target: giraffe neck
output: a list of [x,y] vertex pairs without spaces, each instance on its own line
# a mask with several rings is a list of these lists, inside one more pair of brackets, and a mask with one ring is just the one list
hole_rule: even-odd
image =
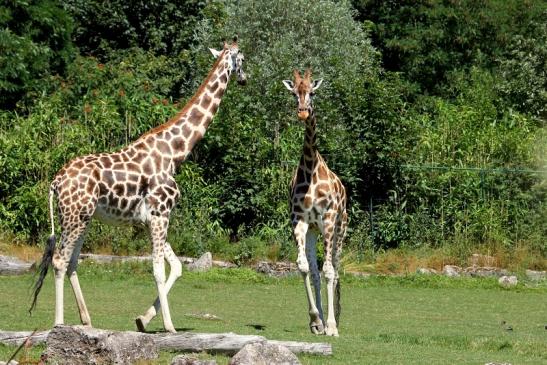
[[134,144],[145,142],[148,146],[156,149],[165,157],[170,157],[172,162],[171,167],[174,171],[186,159],[194,147],[203,137],[213,117],[217,111],[229,81],[231,71],[229,50],[224,50],[215,63],[204,81],[182,110],[167,122],[153,129],[138,139]]
[[303,154],[303,158],[308,166],[311,161],[312,168],[318,158],[317,153],[316,130],[316,116],[313,108],[311,108],[308,118],[305,123],[306,126],[304,138]]

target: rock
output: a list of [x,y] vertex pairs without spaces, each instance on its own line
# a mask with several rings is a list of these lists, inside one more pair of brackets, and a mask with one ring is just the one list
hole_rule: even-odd
[[472,266],[482,266],[491,267],[495,266],[496,262],[496,261],[495,257],[488,255],[479,254],[475,253],[468,259],[469,264]]
[[273,262],[261,261],[254,267],[257,272],[265,274],[269,276],[279,277],[283,277],[288,275],[292,273],[296,273],[297,269],[296,265],[292,263],[286,262]]
[[445,275],[449,277],[459,277],[462,271],[461,267],[460,267],[453,265],[444,265],[442,273]]
[[204,272],[209,271],[212,267],[213,261],[211,252],[206,252],[197,260],[189,264],[188,265],[187,267],[189,271],[200,272]]
[[495,267],[480,267],[472,266],[474,267],[469,267],[464,270],[464,273],[469,276],[474,277],[499,277],[509,275],[509,273],[507,270]]
[[498,282],[501,286],[506,287],[513,287],[517,285],[518,284],[518,280],[516,276],[503,276],[498,279]]
[[132,364],[139,361],[158,358],[158,350],[152,335],[135,332],[119,332],[96,329],[82,326],[56,326],[50,332],[47,338],[45,354],[50,362],[67,365],[94,364]]
[[270,264],[271,263],[269,263],[265,261],[261,261],[256,265],[255,269],[257,272],[268,275],[274,275],[275,273]]
[[172,365],[217,365],[217,364],[216,360],[204,360],[198,359],[186,354],[182,354],[177,356],[172,359],[171,364]]
[[259,342],[247,344],[230,360],[229,365],[299,365],[301,364],[297,357],[290,350],[283,346]]
[[18,365],[18,362],[14,360],[12,360],[8,363],[10,364],[8,364],[4,361],[0,361],[0,365],[14,365]]
[[437,270],[429,268],[417,268],[416,273],[421,274],[427,275],[434,274],[438,274]]
[[526,270],[526,275],[530,280],[537,281],[545,280],[547,277],[547,271],[542,271]]

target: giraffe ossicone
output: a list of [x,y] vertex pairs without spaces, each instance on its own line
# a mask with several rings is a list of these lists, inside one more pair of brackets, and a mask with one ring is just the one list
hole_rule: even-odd
[[[243,68],[244,55],[240,52],[236,39],[230,44],[225,43],[222,51],[211,50],[216,59],[207,77],[183,109],[167,122],[149,131],[132,143],[116,152],[94,154],[75,158],[69,162],[55,175],[49,190],[49,199],[51,226],[51,235],[43,255],[39,270],[39,276],[34,288],[34,296],[30,311],[35,308],[38,295],[50,265],[54,268],[56,297],[55,312],[55,324],[64,324],[63,291],[64,276],[68,274],[78,307],[82,324],[91,326],[91,322],[76,273],[78,258],[88,224],[94,217],[109,224],[124,225],[148,225],[152,241],[153,271],[158,293],[157,299],[147,311],[136,319],[137,328],[142,331],[161,308],[164,328],[170,332],[176,332],[172,322],[166,295],[182,272],[181,264],[166,239],[170,214],[180,194],[174,175],[181,163],[185,161],[194,147],[203,137],[214,115],[217,111],[232,74],[236,76],[237,82],[244,85],[246,78]],[[53,197],[56,197],[61,229],[60,243],[57,249],[55,241]],[[169,278],[165,278],[164,260],[170,264]]]
[[[346,234],[348,216],[346,210],[347,197],[345,189],[339,178],[329,168],[317,149],[316,136],[316,118],[312,101],[313,94],[320,86],[323,79],[311,81],[311,70],[307,69],[303,78],[297,70],[294,71],[294,80],[282,80],[285,86],[297,99],[297,116],[305,125],[305,131],[303,151],[300,161],[291,181],[290,216],[294,237],[298,250],[297,266],[303,277],[309,306],[310,330],[315,334],[325,334],[331,336],[338,336],[338,330],[340,310],[340,285],[338,272],[343,242]],[[324,245],[324,262],[322,270],[326,280],[328,317],[325,324],[321,302],[321,279],[317,261],[316,242],[320,233],[323,237]]]

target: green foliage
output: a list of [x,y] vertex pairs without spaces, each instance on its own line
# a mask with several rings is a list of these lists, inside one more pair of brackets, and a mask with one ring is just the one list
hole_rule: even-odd
[[423,0],[386,1],[378,0],[353,0],[352,2],[357,11],[356,18],[364,23],[371,32],[373,42],[382,52],[384,65],[388,70],[404,72],[408,79],[419,84],[426,91],[440,91],[452,70],[466,69],[473,65],[489,68],[494,66],[500,56],[510,49],[511,41],[516,35],[536,37],[534,23],[544,23],[545,2],[540,0],[525,1],[517,0],[465,0],[461,1]]
[[0,58],[0,109],[13,109],[15,105],[27,92],[40,89],[44,86],[39,81],[43,76],[63,72],[67,64],[73,57],[73,50],[70,38],[73,24],[72,20],[55,0],[30,1],[20,0],[6,1],[0,7],[0,49],[2,54]]
[[189,48],[193,40],[195,26],[204,16],[216,23],[223,22],[223,8],[221,2],[207,2],[195,0],[186,0],[170,1],[164,0],[142,1],[114,1],[62,0],[63,6],[76,19],[75,38],[75,43],[79,46],[82,53],[103,57],[108,57],[112,51],[137,47],[151,52],[157,55],[167,55],[176,56],[181,52]]
[[[501,82],[496,87],[514,108],[523,113],[527,113],[541,119],[544,126],[547,116],[547,46],[547,24],[543,21],[538,21],[529,25],[534,31],[524,35],[517,34],[512,37],[510,45],[505,53],[500,59]],[[547,10],[543,17],[547,16]]]

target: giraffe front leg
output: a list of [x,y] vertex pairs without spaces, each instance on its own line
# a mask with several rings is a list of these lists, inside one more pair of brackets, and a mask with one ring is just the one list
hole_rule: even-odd
[[167,297],[165,278],[164,255],[164,251],[167,233],[168,224],[169,222],[167,217],[157,216],[152,216],[150,223],[150,228],[153,246],[153,272],[156,283],[158,294],[163,320],[165,330],[172,333],[177,333],[172,323]]
[[309,265],[306,254],[306,237],[308,229],[308,224],[300,220],[295,226],[293,232],[298,248],[297,266],[303,278],[305,286],[309,307],[309,314],[310,320],[309,327],[313,334],[323,334],[324,328],[319,311],[316,306],[311,286],[310,279]]
[[[169,243],[165,241],[165,249],[164,247],[165,256],[170,266],[170,271],[169,276],[165,285],[165,289],[167,294],[168,294],[174,283],[182,274],[182,265],[180,261],[172,249]],[[142,315],[136,318],[136,323],[137,327],[140,332],[145,332],[145,329],[149,322],[156,316],[159,311],[161,307],[160,299],[158,296],[155,301],[151,307]]]
[[328,313],[325,334],[328,336],[339,336],[335,318],[334,299],[334,287],[336,274],[332,263],[333,259],[332,257],[333,253],[334,235],[335,224],[334,223],[333,214],[325,214],[324,219],[324,253],[325,259],[323,267],[323,272],[326,279],[327,289]]

